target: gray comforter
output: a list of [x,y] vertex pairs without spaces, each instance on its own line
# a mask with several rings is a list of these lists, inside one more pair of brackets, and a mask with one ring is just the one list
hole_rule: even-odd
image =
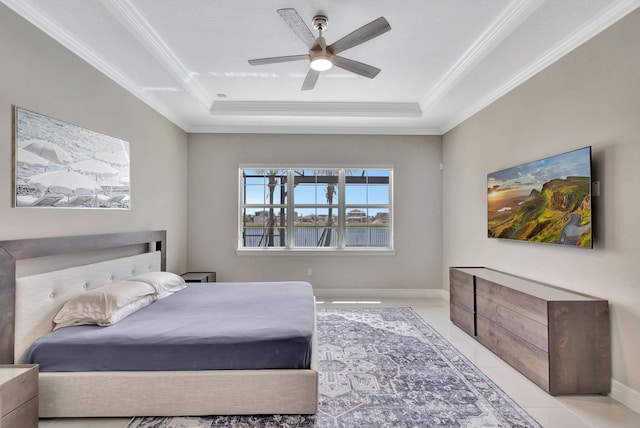
[[77,326],[61,328],[37,340],[25,355],[25,362],[40,364],[40,371],[52,372],[75,371],[145,371],[265,369],[294,369],[309,368],[311,357],[311,345],[315,319],[313,292],[310,284],[303,282],[223,283],[193,284],[169,297],[155,302],[111,326]]

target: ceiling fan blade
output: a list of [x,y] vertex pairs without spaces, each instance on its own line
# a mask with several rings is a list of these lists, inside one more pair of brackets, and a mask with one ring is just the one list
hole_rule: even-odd
[[365,77],[372,78],[376,77],[381,70],[373,66],[339,56],[334,55],[333,60],[334,65],[341,68],[354,73]]
[[381,17],[363,26],[352,32],[330,45],[329,49],[335,54],[363,43],[388,31],[391,29],[390,25],[384,17]]
[[316,42],[316,39],[309,28],[304,22],[300,16],[295,9],[291,8],[285,8],[281,9],[278,9],[277,12],[296,34],[307,46],[309,48],[313,47]]
[[276,57],[272,57],[248,60],[249,64],[254,65],[260,65],[278,63],[294,61],[303,60],[309,60],[309,54],[303,54],[301,55],[284,56]]
[[310,90],[314,89],[316,83],[320,74],[321,73],[317,71],[310,68],[308,72],[304,81],[301,89],[304,90]]

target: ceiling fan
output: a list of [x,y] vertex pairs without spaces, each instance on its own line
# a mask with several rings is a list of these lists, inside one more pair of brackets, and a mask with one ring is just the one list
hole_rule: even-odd
[[309,48],[308,54],[253,59],[248,61],[250,65],[260,65],[293,61],[304,60],[310,60],[310,67],[302,86],[302,90],[310,90],[314,88],[321,71],[325,71],[335,66],[365,77],[374,78],[381,70],[373,66],[339,56],[338,53],[359,45],[392,29],[387,20],[381,17],[355,30],[327,47],[323,32],[327,27],[328,18],[323,15],[316,15],[313,19],[313,25],[320,35],[316,38],[297,12],[292,8],[277,9],[278,13],[297,35]]

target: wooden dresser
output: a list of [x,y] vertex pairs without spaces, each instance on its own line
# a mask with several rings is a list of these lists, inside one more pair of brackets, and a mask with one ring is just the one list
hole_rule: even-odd
[[461,268],[451,267],[450,272],[450,315],[452,322],[549,393],[553,395],[566,394],[609,393],[611,385],[611,372],[609,310],[607,301],[482,267],[472,268]]
[[1,411],[0,428],[38,428],[38,365],[32,365],[22,364],[16,365],[0,365],[0,407]]

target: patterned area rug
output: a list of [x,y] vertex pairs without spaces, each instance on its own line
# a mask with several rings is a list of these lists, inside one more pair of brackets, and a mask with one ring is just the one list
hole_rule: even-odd
[[134,418],[127,428],[253,428],[414,427],[542,427],[458,351],[412,310],[408,308],[342,309],[319,309],[318,314],[320,389],[319,412],[315,415],[170,417],[148,417]]

